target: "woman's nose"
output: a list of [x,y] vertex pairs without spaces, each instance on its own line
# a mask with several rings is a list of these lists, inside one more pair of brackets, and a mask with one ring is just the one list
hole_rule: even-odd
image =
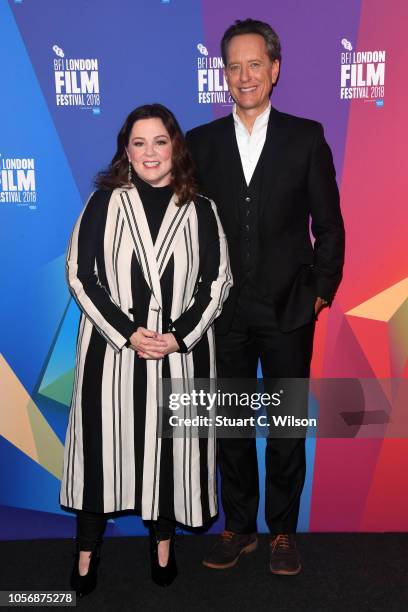
[[155,153],[155,148],[154,143],[148,143],[146,146],[146,150],[145,150],[147,155],[154,155]]

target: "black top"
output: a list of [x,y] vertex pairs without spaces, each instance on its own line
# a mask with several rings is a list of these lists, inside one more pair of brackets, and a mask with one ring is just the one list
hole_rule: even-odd
[[259,231],[258,227],[259,219],[259,203],[262,191],[262,174],[265,170],[264,165],[264,157],[261,152],[261,155],[251,178],[249,185],[247,185],[242,168],[240,172],[236,172],[236,178],[235,180],[237,201],[239,205],[238,213],[241,233],[241,268],[242,272],[241,285],[251,285],[253,291],[257,292],[256,272],[258,263]]
[[173,194],[173,188],[169,185],[161,187],[154,187],[143,180],[132,170],[132,181],[136,187],[140,196],[144,209],[149,227],[153,243],[154,244],[170,200]]
[[[171,198],[174,192],[171,186],[155,187],[140,178],[132,167],[132,181],[137,189],[144,208],[152,239],[153,244],[155,243],[166,211]],[[179,345],[179,353],[188,351],[182,338],[175,329],[171,330]],[[130,339],[125,345],[130,347]]]

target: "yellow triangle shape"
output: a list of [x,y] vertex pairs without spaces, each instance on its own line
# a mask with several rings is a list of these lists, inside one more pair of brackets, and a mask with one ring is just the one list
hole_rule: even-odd
[[376,320],[384,322],[388,322],[408,297],[408,278],[406,278],[383,291],[345,313],[347,315]]
[[52,429],[19,380],[14,372],[0,353],[0,434],[29,457],[38,463],[57,478],[61,479],[63,455],[63,445]]

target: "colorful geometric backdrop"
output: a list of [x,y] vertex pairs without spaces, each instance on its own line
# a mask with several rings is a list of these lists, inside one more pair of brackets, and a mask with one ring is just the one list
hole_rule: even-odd
[[[407,0],[394,0],[391,6],[383,0],[319,0],[274,2],[269,0],[222,2],[218,0],[48,0],[0,0],[1,95],[0,100],[0,256],[2,296],[0,304],[0,539],[73,536],[74,516],[59,509],[58,500],[64,441],[72,385],[78,309],[69,296],[65,282],[64,255],[70,231],[92,187],[92,176],[112,159],[117,131],[129,110],[142,103],[159,101],[173,110],[185,130],[231,111],[220,66],[219,41],[225,28],[236,19],[250,16],[270,22],[281,36],[283,52],[281,76],[271,103],[280,110],[321,121],[334,156],[347,234],[347,254],[344,279],[332,308],[319,317],[313,362],[313,377],[406,378],[408,349],[407,162],[408,125],[406,118],[408,48],[406,44]],[[302,498],[299,531],[405,531],[408,527],[408,440],[379,438],[307,439],[308,473]],[[108,535],[145,533],[139,517],[129,516],[109,523]],[[264,474],[264,441],[258,441],[261,482]],[[261,499],[258,529],[266,530]],[[222,515],[212,530],[221,529]]]

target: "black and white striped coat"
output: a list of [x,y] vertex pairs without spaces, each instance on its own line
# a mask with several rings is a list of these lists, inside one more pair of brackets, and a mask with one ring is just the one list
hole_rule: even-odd
[[[215,470],[215,438],[193,438],[186,429],[185,437],[167,439],[158,437],[158,391],[161,378],[216,377],[213,321],[219,315],[232,283],[226,240],[214,203],[198,195],[196,201],[177,207],[174,195],[170,201],[154,246],[140,196],[135,188],[94,192],[74,227],[67,254],[67,277],[70,290],[82,312],[78,332],[75,377],[65,448],[60,503],[65,507],[103,513],[135,509],[145,519],[155,519],[160,515],[191,526],[200,526],[217,513]],[[185,345],[184,352],[173,353],[162,360],[142,360],[125,344],[138,325],[164,333],[172,323]]]

